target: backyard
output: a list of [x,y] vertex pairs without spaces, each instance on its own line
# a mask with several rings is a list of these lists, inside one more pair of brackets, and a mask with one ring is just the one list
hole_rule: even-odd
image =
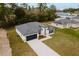
[[12,50],[12,55],[15,56],[36,56],[36,54],[28,44],[23,42],[21,38],[17,35],[15,29],[13,28],[9,28],[8,30],[7,28],[9,42],[10,44],[10,46]]
[[50,39],[43,42],[49,46],[49,47],[53,49],[58,53],[63,56],[79,56],[79,29],[56,29],[55,34],[50,36],[52,36],[52,38]]

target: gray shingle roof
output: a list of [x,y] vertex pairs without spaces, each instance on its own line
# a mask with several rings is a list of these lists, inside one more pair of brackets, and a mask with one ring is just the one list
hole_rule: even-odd
[[17,28],[24,36],[27,35],[38,33],[41,28],[40,29],[41,23],[37,22],[31,22],[29,23],[28,23],[16,26],[16,30]]
[[71,20],[71,23],[74,24],[79,24],[79,22],[75,20]]
[[65,19],[60,19],[62,20],[58,20],[53,23],[55,23],[65,25],[70,23],[73,24],[77,24],[78,23],[79,25],[79,22],[75,21],[77,20]]
[[70,23],[70,20],[68,19],[61,19],[56,21],[53,23],[64,24]]
[[78,16],[71,18],[74,19],[79,19],[79,14]]

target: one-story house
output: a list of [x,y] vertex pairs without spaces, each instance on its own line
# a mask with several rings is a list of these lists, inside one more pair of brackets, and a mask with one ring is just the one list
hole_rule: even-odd
[[70,18],[65,18],[63,19],[62,17],[62,19],[54,21],[52,24],[54,26],[60,28],[68,28],[72,27],[75,28],[79,27],[79,22]]
[[[65,18],[68,17],[71,18],[77,16],[77,14],[70,14],[70,13],[65,13],[65,12],[58,12],[56,13],[57,16],[60,16],[60,18]],[[59,18],[58,19],[59,19]]]
[[18,34],[23,40],[25,42],[31,40],[40,38],[39,37],[39,35],[47,36],[54,33],[53,28],[52,26],[46,26],[38,22],[28,22],[30,23],[26,23],[21,25],[16,26],[16,31]]
[[76,16],[71,18],[74,20],[75,20],[79,22],[79,15]]
[[58,16],[63,17],[66,18],[64,17],[69,17],[70,15],[70,13],[61,12],[57,12],[56,15]]

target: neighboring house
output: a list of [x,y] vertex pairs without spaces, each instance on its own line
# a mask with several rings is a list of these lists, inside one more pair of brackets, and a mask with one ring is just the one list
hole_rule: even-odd
[[52,23],[53,26],[60,28],[68,28],[72,27],[75,28],[79,27],[79,22],[70,18],[65,18],[63,19],[57,20]]
[[70,13],[61,12],[57,12],[56,15],[58,16],[63,17],[66,18],[64,17],[69,17],[70,15]]
[[54,33],[53,31],[53,27],[49,26],[46,26],[38,22],[30,22],[28,23],[16,26],[16,31],[21,38],[22,38],[24,42],[35,39],[38,39],[40,34],[41,35],[47,36]]
[[[77,14],[70,14],[70,13],[65,13],[65,12],[58,12],[56,13],[57,16],[60,16],[60,18],[65,18],[68,17],[71,18],[77,16]],[[59,19],[59,18],[58,19]]]
[[71,18],[74,20],[75,20],[79,22],[79,15],[76,16]]

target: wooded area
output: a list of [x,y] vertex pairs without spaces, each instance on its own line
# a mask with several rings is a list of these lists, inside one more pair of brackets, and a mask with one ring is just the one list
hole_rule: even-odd
[[73,14],[74,13],[79,14],[79,8],[66,8],[68,9],[64,9],[63,12],[67,12]]
[[36,21],[40,22],[47,21],[55,21],[53,20],[57,17],[55,13],[56,12],[56,8],[52,3],[52,5],[48,7],[46,3],[39,3],[38,2],[37,7],[33,6],[28,5],[30,4],[24,3],[18,3],[20,4],[14,3],[0,3],[0,27],[9,27],[14,26],[19,24],[23,24],[23,23]]

